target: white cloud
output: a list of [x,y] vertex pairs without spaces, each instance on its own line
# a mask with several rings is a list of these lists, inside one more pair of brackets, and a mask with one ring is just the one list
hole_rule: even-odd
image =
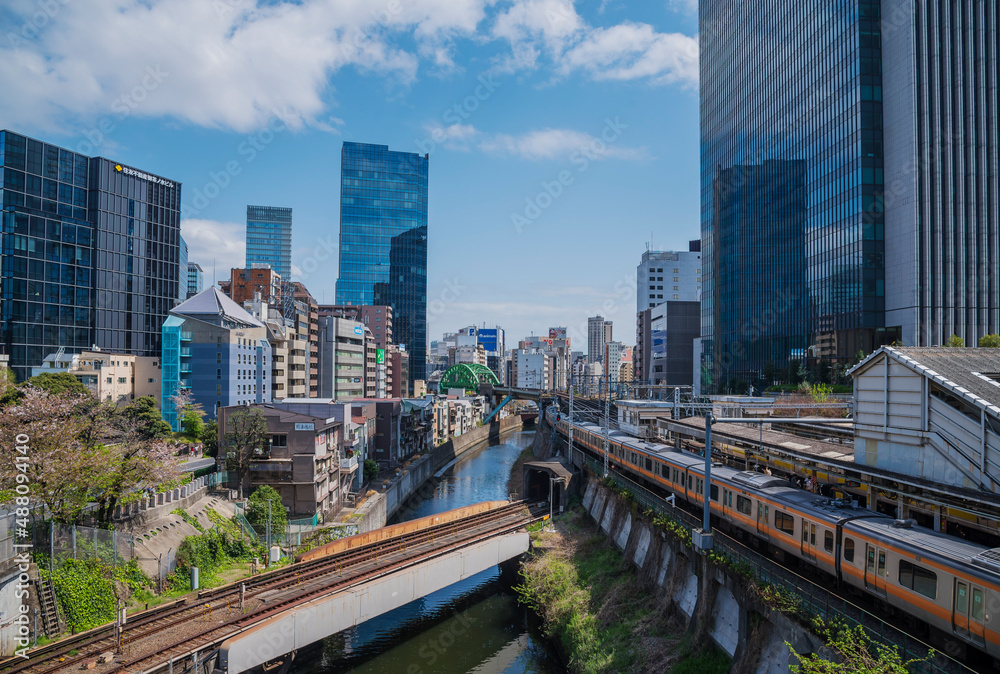
[[450,150],[469,151],[471,147],[471,142],[482,134],[471,125],[455,124],[444,126],[435,124],[425,126],[426,131],[434,144]]
[[497,134],[484,139],[479,146],[484,152],[504,156],[515,156],[531,160],[567,159],[576,153],[584,153],[589,159],[599,159],[612,158],[628,160],[642,160],[648,156],[643,148],[623,147],[583,132],[564,129],[544,129],[517,136]]
[[678,12],[697,15],[699,7],[699,0],[667,0],[667,7]]
[[558,72],[564,76],[576,71],[588,72],[595,80],[624,80],[647,79],[655,84],[678,82],[691,86],[698,83],[698,47],[696,38],[677,33],[659,33],[649,24],[628,22],[605,28],[588,26],[577,13],[572,0],[516,0],[507,10],[498,15],[493,25],[492,36],[509,41],[512,54],[501,60],[498,67],[509,72],[541,68],[542,55],[547,55]]
[[323,118],[330,75],[348,65],[408,85],[417,75],[419,56],[393,44],[393,36],[402,35],[420,45],[430,43],[434,61],[444,65],[451,59],[445,46],[453,36],[473,34],[489,0],[408,0],[379,7],[363,0],[309,0],[273,3],[260,0],[83,0],[71,3],[53,3],[57,8],[41,30],[14,31],[0,45],[0,79],[7,94],[0,99],[0,119],[10,126],[65,127],[67,118],[170,117],[202,126],[251,131],[277,115],[294,128]]
[[245,264],[245,224],[198,219],[186,219],[181,221],[181,233],[187,243],[189,261],[198,263],[203,269],[206,287],[212,284],[214,268],[216,281],[229,279],[231,268],[242,268]]
[[[592,27],[579,16],[572,0],[394,0],[372,4],[369,0],[74,0],[39,4],[28,0],[13,0],[5,16],[14,18],[0,43],[0,78],[5,94],[0,100],[0,118],[6,126],[93,134],[101,123],[116,125],[128,117],[164,118],[205,127],[252,132],[277,116],[294,129],[307,125],[335,133],[341,125],[329,122],[333,75],[345,68],[353,68],[402,88],[415,82],[422,68],[440,76],[463,70],[455,57],[460,39],[480,45],[495,41],[508,46],[499,57],[499,67],[510,71],[544,70],[561,76],[580,71],[596,79],[638,80],[657,83],[697,81],[697,46],[693,37],[658,32],[647,23]],[[31,17],[41,5],[53,7],[41,26],[16,17]]]
[[579,68],[589,71],[595,79],[627,80],[648,79],[655,83],[666,83],[679,81],[689,84],[698,82],[698,45],[695,39],[679,34],[658,33],[648,24],[624,23],[611,28],[595,30],[565,54],[562,62],[564,73]]

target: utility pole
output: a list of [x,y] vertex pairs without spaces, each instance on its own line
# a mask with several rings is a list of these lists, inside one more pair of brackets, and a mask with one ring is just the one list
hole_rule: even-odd
[[571,466],[573,463],[573,450],[574,446],[573,439],[573,421],[574,401],[573,378],[572,370],[569,374],[569,415],[567,423],[568,423],[568,458]]
[[268,509],[267,532],[267,549],[268,560],[270,559],[271,541],[271,522],[272,512],[271,508],[272,500],[268,498]]
[[609,348],[605,344],[605,380],[606,384],[605,388],[604,425],[604,477],[608,477],[609,469],[608,465],[610,424],[609,422],[610,404],[610,371],[608,364]]
[[701,530],[692,531],[694,548],[698,552],[706,552],[713,549],[713,538],[710,519],[711,515],[711,459],[712,443],[711,434],[714,417],[710,408],[705,414],[705,462],[703,488],[703,525]]

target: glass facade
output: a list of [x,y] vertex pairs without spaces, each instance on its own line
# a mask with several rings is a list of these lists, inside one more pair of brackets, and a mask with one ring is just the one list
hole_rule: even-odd
[[187,298],[192,297],[202,291],[204,282],[203,271],[198,263],[189,262],[187,266]]
[[701,187],[702,203],[702,356],[710,390],[720,390],[735,382],[758,383],[769,361],[779,370],[793,360],[815,363],[822,360],[846,362],[857,352],[897,339],[899,330],[885,329],[884,220],[881,25],[879,0],[759,0],[704,0],[700,4]]
[[247,205],[246,245],[246,268],[251,269],[253,264],[266,263],[279,274],[284,282],[290,282],[291,270],[292,209],[283,207],[253,206]]
[[31,366],[40,364],[45,355],[64,347],[71,352],[97,346],[105,350],[145,356],[159,356],[162,323],[180,295],[180,184],[101,158],[88,157],[5,130],[0,130],[0,199],[3,203],[0,284],[3,299],[0,311],[0,340],[19,379],[29,377]]
[[427,212],[428,158],[417,154],[391,151],[387,146],[344,142],[342,154],[340,252],[337,288],[337,304],[393,306],[393,337],[397,344],[405,345],[410,355],[410,381],[426,378]]
[[178,288],[178,302],[183,302],[188,296],[188,287],[187,279],[189,267],[189,261],[188,246],[182,237],[180,237],[179,255]]

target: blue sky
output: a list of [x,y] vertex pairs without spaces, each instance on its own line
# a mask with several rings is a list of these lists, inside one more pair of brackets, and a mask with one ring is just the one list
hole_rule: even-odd
[[510,342],[557,325],[568,326],[580,345],[588,316],[599,312],[615,321],[617,339],[634,342],[635,268],[648,241],[657,249],[684,249],[699,234],[696,0],[664,0],[626,3],[619,0],[320,0],[7,0],[0,12],[0,126],[90,154],[104,156],[184,183],[182,232],[209,279],[243,263],[246,204],[289,206],[294,209],[293,264],[297,276],[321,302],[333,302],[337,267],[340,151],[342,140],[387,144],[393,150],[430,153],[428,309],[428,339],[473,323],[504,326]]

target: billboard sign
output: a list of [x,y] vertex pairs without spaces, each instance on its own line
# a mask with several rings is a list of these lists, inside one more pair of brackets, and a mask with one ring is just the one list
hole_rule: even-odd
[[376,364],[385,364],[385,349],[376,349]]

